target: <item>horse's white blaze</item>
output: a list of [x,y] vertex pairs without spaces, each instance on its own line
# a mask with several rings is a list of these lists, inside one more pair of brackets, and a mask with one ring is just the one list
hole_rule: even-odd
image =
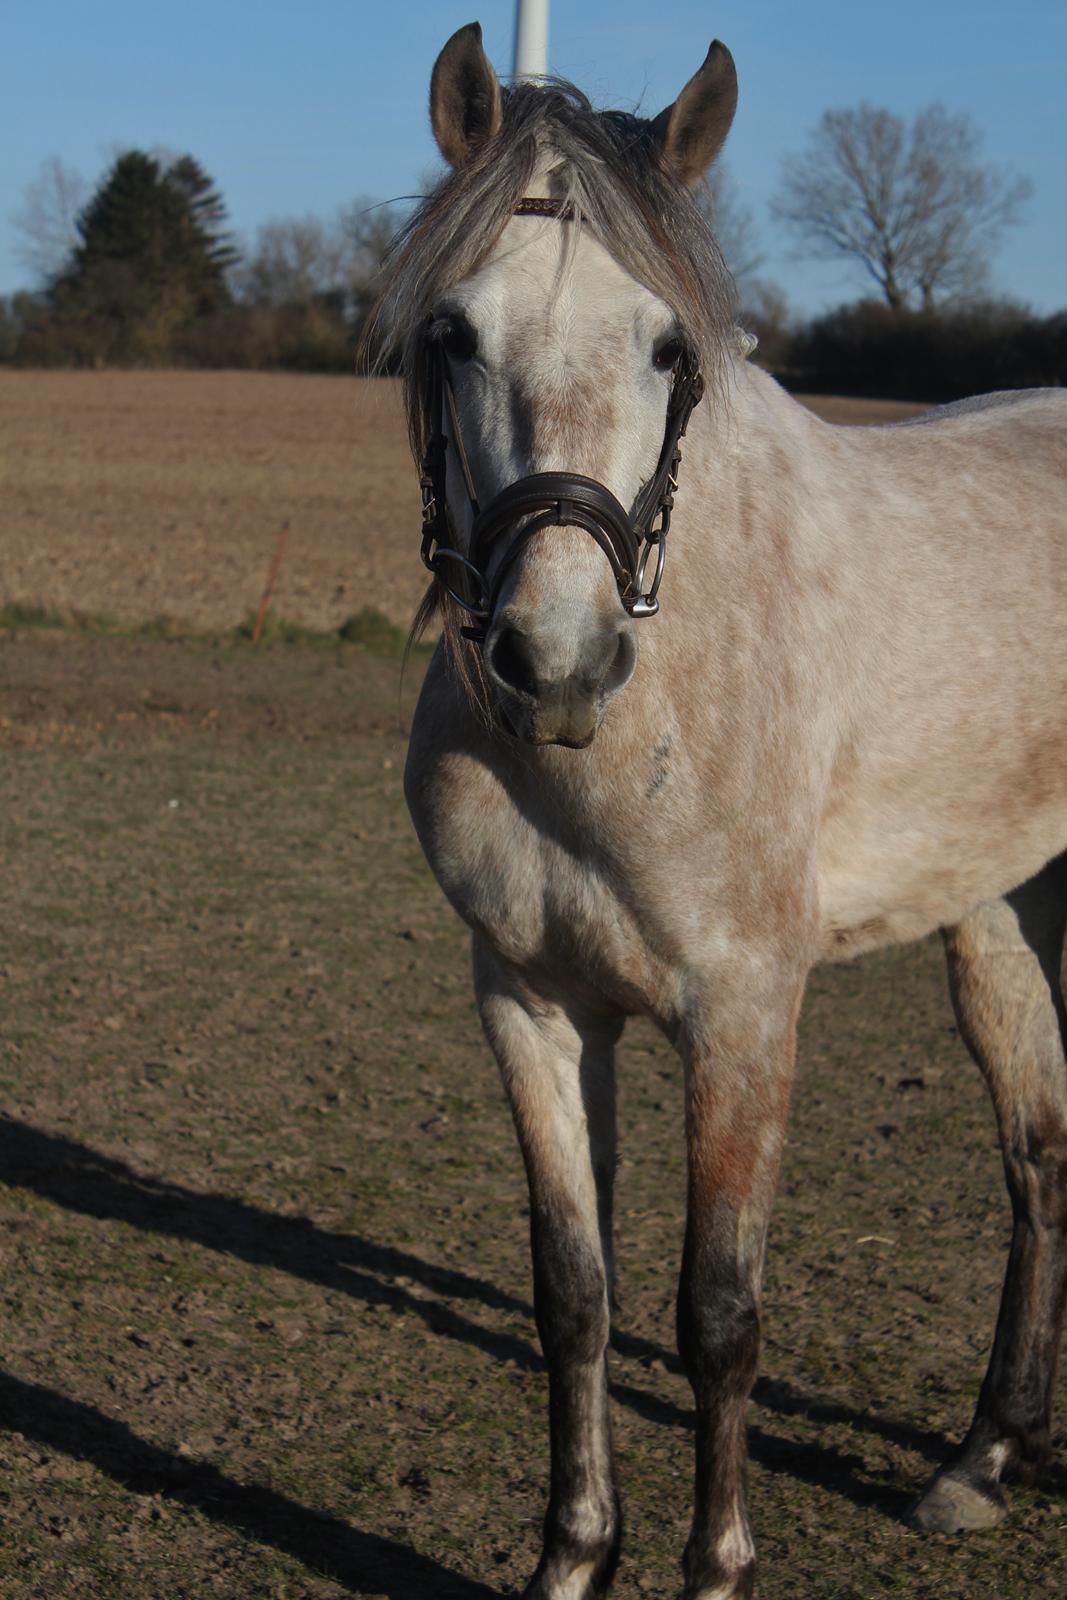
[[[598,478],[627,508],[655,467],[662,436],[670,376],[653,367],[653,350],[675,323],[669,308],[626,274],[586,229],[574,243],[570,223],[530,217],[513,218],[484,266],[447,296],[439,310],[463,312],[478,336],[478,356],[455,371],[457,402],[482,505],[506,486],[530,473],[567,470]],[[572,537],[563,546],[583,557],[597,553],[591,541]],[[453,477],[454,511],[466,517],[468,509]]]

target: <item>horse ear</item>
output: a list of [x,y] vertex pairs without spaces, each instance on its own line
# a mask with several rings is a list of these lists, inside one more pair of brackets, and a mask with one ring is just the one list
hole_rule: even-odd
[[433,67],[430,96],[431,123],[437,143],[445,159],[455,168],[464,165],[481,145],[499,132],[502,121],[501,95],[496,75],[482,47],[482,29],[477,21],[458,30],[443,47]]
[[736,109],[738,89],[735,66],[729,50],[716,39],[711,45],[703,65],[686,85],[676,101],[659,114],[651,126],[658,143],[661,162],[685,184],[690,186],[698,182],[719,153],[729,131]]

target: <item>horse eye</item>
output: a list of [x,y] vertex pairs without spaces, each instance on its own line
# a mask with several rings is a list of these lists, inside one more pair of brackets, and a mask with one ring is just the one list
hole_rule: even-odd
[[680,337],[674,336],[669,338],[655,348],[653,355],[653,364],[659,371],[668,371],[673,369],[681,359],[684,352],[684,344]]
[[440,320],[433,330],[433,336],[451,358],[457,361],[468,361],[475,355],[477,348],[477,337],[473,328],[464,316],[448,316]]

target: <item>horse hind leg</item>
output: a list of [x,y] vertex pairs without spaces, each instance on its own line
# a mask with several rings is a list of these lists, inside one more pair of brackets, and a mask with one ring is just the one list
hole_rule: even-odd
[[549,1376],[551,1483],[541,1559],[524,1600],[587,1600],[609,1584],[618,1558],[621,1522],[614,1476],[606,1361],[610,1327],[611,1257],[611,1201],[615,1161],[614,1046],[622,1026],[616,1018],[590,1015],[533,993],[476,938],[474,952],[475,986],[483,1024],[501,1071],[525,1161],[529,1187],[536,1318]]
[[1059,977],[1067,904],[1067,858],[1064,854],[1018,890],[979,909],[945,935],[953,999],[962,1034],[989,1085],[998,1123],[1013,1217],[1013,1234],[991,1359],[970,1430],[958,1452],[937,1474],[913,1511],[912,1520],[925,1530],[954,1531],[991,1526],[1003,1516],[1007,1505],[999,1482],[1005,1472],[1031,1482],[1049,1455],[1052,1398],[1067,1286],[1067,1025]]

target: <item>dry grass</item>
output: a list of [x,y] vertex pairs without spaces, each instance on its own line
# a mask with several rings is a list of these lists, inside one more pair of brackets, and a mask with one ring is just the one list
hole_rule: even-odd
[[[406,625],[424,588],[418,557],[419,501],[395,382],[332,377],[196,372],[25,372],[0,369],[0,452],[6,479],[0,526],[0,603],[103,615],[134,624],[164,616],[203,630],[230,629],[257,606],[280,524],[288,518],[292,536],[273,600],[276,614],[311,628],[333,629],[368,604]],[[893,403],[819,398],[810,402],[817,413],[836,423],[894,420],[921,408]]]
[[140,621],[164,614],[209,629],[231,627],[257,605],[280,525],[288,517],[293,531],[273,602],[279,614],[312,627],[335,627],[367,602],[400,619],[410,616],[423,587],[416,554],[419,506],[395,385],[366,380],[263,374],[164,372],[48,373],[0,372],[0,452],[8,465],[0,550],[0,603],[41,604]]

